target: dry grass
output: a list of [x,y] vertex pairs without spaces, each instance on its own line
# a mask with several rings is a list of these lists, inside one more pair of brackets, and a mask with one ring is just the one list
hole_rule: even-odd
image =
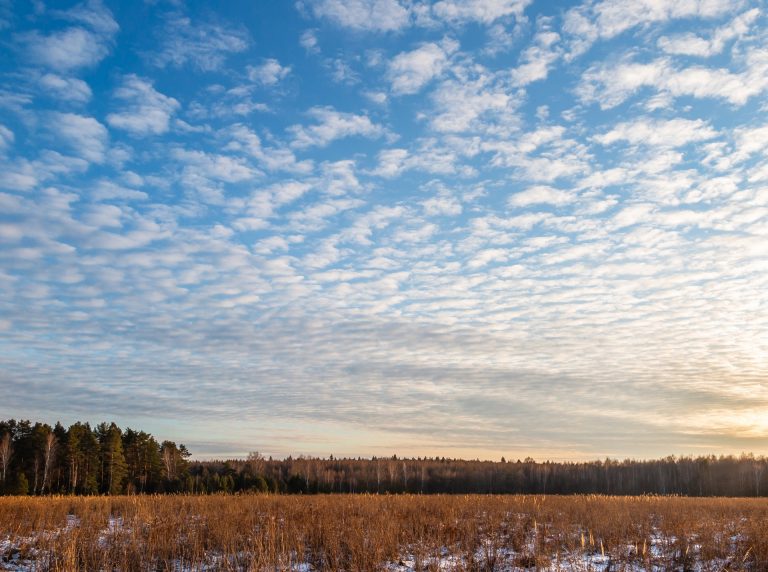
[[768,570],[768,499],[701,499],[670,497],[538,496],[212,496],[0,498],[0,568],[68,571],[122,570],[436,570],[439,566],[459,570],[514,570],[523,568],[577,570]]

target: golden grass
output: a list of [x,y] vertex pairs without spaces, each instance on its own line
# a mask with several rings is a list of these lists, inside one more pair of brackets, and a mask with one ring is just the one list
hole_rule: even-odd
[[245,496],[0,497],[0,569],[24,562],[38,570],[66,571],[85,570],[291,570],[303,564],[317,570],[366,570],[397,569],[401,560],[413,569],[436,570],[440,560],[458,570],[509,570],[526,568],[580,570],[611,564],[613,570],[648,569],[687,570],[697,563],[702,570],[768,570],[768,499],[574,496],[385,496],[357,495],[281,496]]

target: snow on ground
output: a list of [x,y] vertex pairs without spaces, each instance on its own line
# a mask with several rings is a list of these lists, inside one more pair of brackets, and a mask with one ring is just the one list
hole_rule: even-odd
[[[512,550],[509,538],[496,537],[483,540],[472,556],[473,562],[469,562],[466,554],[455,554],[447,546],[431,550],[426,547],[404,546],[399,560],[381,563],[381,569],[387,572],[458,571],[477,568],[502,572],[514,572],[533,569],[541,571],[604,572],[619,570],[630,572],[661,572],[665,571],[706,572],[731,568],[732,563],[724,559],[701,560],[701,546],[694,537],[686,539],[688,547],[683,555],[676,537],[654,531],[647,546],[628,544],[609,553],[590,539],[590,545],[585,546],[582,533],[582,548],[542,556],[544,541],[548,540],[540,529],[534,528],[519,551]],[[68,514],[65,526],[35,535],[0,538],[0,570],[15,572],[37,572],[49,555],[39,546],[57,535],[70,532],[80,526],[79,518]],[[175,572],[211,572],[224,569],[238,569],[238,563],[250,561],[247,554],[225,554],[213,551],[206,554],[204,561],[192,563],[180,561],[171,562],[169,568]],[[104,529],[99,532],[98,545],[105,549],[129,534],[130,530],[119,516],[110,516]],[[293,554],[290,563],[271,567],[269,571],[310,572],[316,569],[309,563],[303,562]],[[742,539],[739,535],[726,533],[733,555]]]

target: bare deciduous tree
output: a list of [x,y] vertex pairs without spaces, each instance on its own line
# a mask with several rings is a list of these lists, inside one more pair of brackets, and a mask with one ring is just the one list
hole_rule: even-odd
[[162,456],[163,462],[165,466],[167,478],[171,481],[175,476],[175,457],[174,452],[169,446],[165,446],[162,451]]
[[43,456],[44,465],[43,472],[42,492],[44,493],[47,488],[50,489],[49,481],[53,459],[56,450],[57,442],[55,434],[52,432],[48,432],[44,445]]
[[7,470],[13,451],[10,433],[5,433],[0,441],[0,465],[2,468],[2,479],[3,483],[5,485]]

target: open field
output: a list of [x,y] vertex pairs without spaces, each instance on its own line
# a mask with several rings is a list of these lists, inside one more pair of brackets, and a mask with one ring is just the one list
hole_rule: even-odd
[[768,499],[572,496],[371,496],[367,495],[307,496],[179,496],[0,498],[0,568],[7,570],[185,570],[521,570],[768,570]]

